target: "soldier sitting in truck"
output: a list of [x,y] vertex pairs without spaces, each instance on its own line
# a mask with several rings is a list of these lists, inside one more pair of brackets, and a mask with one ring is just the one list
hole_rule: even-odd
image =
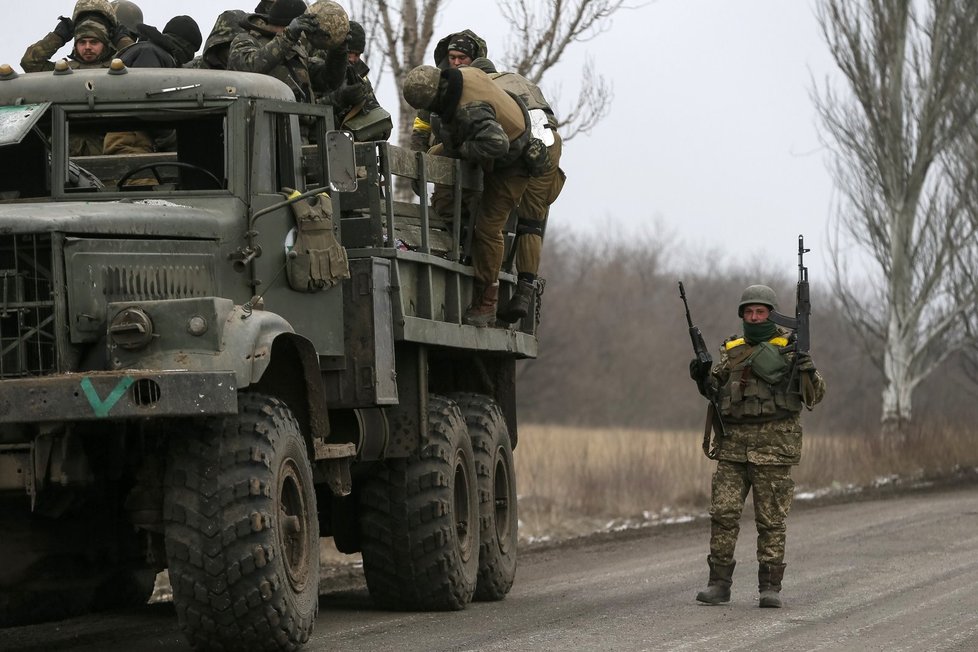
[[[78,0],[71,18],[62,17],[53,31],[27,49],[20,63],[25,72],[53,71],[57,64],[49,59],[71,39],[75,40],[73,48],[67,59],[67,65],[71,68],[101,68],[108,67],[116,51],[134,42],[127,29],[118,23],[113,7],[105,0]],[[97,155],[102,153],[104,133],[74,133],[69,142],[71,155]]]

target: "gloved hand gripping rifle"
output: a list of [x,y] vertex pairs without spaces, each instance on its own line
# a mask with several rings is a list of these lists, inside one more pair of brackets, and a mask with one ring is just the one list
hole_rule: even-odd
[[[810,321],[811,307],[808,272],[808,268],[804,264],[804,254],[811,250],[804,247],[804,235],[798,235],[798,279],[796,289],[796,302],[795,317],[791,318],[776,311],[771,311],[770,320],[777,324],[794,330],[795,335],[793,343],[789,346],[796,352],[791,374],[791,383],[800,371],[811,372],[816,371],[810,359]],[[799,390],[804,404],[810,411],[814,404],[814,390],[810,373],[804,373],[801,378]]]
[[711,435],[718,437],[724,436],[724,427],[716,401],[716,393],[710,381],[713,363],[712,357],[708,350],[701,332],[699,328],[693,325],[683,284],[680,280],[679,285],[680,296],[684,304],[686,320],[695,357],[690,361],[690,376],[696,382],[699,393],[709,400],[709,404],[703,442],[703,451],[709,459],[716,459],[717,451],[714,440],[711,444]]

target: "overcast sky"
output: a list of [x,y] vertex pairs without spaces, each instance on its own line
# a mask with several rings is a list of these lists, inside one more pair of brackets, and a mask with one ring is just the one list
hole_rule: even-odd
[[[682,251],[696,248],[733,259],[762,260],[792,276],[798,234],[803,233],[812,249],[812,282],[824,275],[827,262],[826,235],[834,196],[811,98],[812,80],[835,74],[808,0],[658,0],[640,9],[618,13],[607,32],[588,42],[575,45],[564,63],[543,81],[544,92],[571,96],[585,55],[592,57],[598,70],[614,84],[614,102],[611,111],[590,133],[565,143],[562,165],[569,177],[564,192],[551,211],[549,230],[569,229],[603,238],[631,238],[637,234],[667,232]],[[58,15],[71,15],[72,0],[33,0],[22,3],[5,2],[0,60],[17,66],[26,47],[54,28]],[[439,21],[436,37],[469,27],[488,40],[490,57],[501,58],[509,31],[491,3],[481,3],[475,20],[469,0],[451,0]],[[185,13],[196,18],[206,36],[220,11],[235,7],[226,0],[147,0],[140,3],[146,23],[162,27],[171,16]],[[240,8],[251,10],[256,1],[250,0]]]

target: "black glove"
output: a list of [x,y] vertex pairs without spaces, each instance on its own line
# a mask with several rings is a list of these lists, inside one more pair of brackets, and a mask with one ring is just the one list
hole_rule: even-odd
[[54,33],[66,43],[73,38],[74,30],[74,25],[71,18],[60,16],[58,24],[53,31]]
[[303,13],[292,20],[284,29],[284,33],[290,41],[295,42],[304,34],[310,38],[325,32],[323,32],[315,15],[308,13]]
[[119,41],[124,38],[128,37],[135,42],[136,36],[125,26],[120,23],[110,29],[109,37],[112,44],[118,47]]
[[367,96],[366,84],[362,83],[350,84],[344,83],[337,91],[337,98],[341,106],[350,107],[354,106],[365,100]]
[[815,372],[816,369],[812,360],[809,352],[797,352],[795,361],[797,370],[801,372]]

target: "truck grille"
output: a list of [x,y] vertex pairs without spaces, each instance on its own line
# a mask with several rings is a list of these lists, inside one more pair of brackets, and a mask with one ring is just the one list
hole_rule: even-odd
[[0,236],[0,329],[0,379],[42,375],[52,371],[56,364],[55,309],[53,293],[51,236],[47,234]]

